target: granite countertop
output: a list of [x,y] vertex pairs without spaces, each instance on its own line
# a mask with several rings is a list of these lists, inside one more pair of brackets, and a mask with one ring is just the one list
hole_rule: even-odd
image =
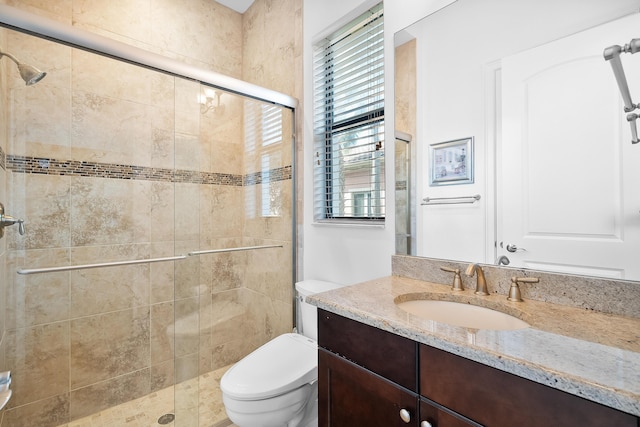
[[[450,286],[396,276],[390,276],[306,297],[308,302],[333,313],[382,329],[481,363],[640,417],[640,319],[601,313],[590,310],[531,300],[520,302],[508,302],[505,295],[476,296],[471,289],[453,293]],[[413,299],[430,299],[455,301],[491,308],[510,314],[527,322],[532,327],[515,330],[476,330],[423,319],[402,310],[395,305],[396,297],[399,301]]]

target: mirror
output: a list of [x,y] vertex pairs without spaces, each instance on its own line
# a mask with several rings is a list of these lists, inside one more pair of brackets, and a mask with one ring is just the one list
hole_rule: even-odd
[[[516,267],[627,280],[640,280],[640,267],[630,254],[640,253],[640,194],[630,183],[640,183],[640,144],[631,144],[632,137],[620,93],[610,64],[603,58],[603,50],[612,45],[623,45],[640,36],[639,0],[562,0],[458,0],[395,34],[396,225],[396,253],[492,264],[501,259]],[[473,183],[429,186],[429,164],[438,144],[473,137]],[[633,100],[640,103],[640,56],[620,55]]]

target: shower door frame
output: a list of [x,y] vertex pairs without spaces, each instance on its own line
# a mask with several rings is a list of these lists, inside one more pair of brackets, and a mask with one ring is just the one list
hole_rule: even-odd
[[[292,285],[297,279],[297,209],[296,198],[297,190],[296,177],[297,173],[296,132],[297,125],[296,116],[298,100],[291,96],[212,71],[197,67],[114,40],[58,22],[6,5],[0,5],[0,26],[6,28],[107,57],[126,62],[180,78],[190,79],[207,86],[223,90],[243,97],[276,105],[290,110],[292,115],[291,154],[292,204],[291,208],[292,218],[291,230],[292,242],[291,248],[292,272]],[[295,291],[292,291],[292,316],[294,328],[296,323]]]

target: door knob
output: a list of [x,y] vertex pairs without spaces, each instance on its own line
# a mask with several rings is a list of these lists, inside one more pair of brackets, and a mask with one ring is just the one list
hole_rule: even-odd
[[406,423],[410,423],[411,421],[411,415],[409,411],[403,408],[403,409],[400,410],[400,418]]
[[500,247],[505,247],[505,249],[509,252],[514,253],[518,251],[526,251],[526,249],[517,247],[515,244],[508,244],[505,246],[503,246],[503,242],[500,242]]
[[501,255],[500,257],[496,259],[495,264],[499,266],[502,265],[509,265],[510,263],[510,261],[508,257],[504,255]]

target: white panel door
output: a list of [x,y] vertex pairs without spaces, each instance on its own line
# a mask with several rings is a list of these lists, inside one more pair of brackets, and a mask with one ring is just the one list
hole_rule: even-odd
[[[499,186],[498,255],[507,255],[514,266],[638,280],[640,276],[640,144],[632,146],[629,125],[626,121],[621,98],[610,66],[601,55],[606,46],[628,43],[632,38],[640,37],[640,16],[633,15],[506,58],[502,64],[502,129]],[[640,103],[640,55],[623,54],[623,63],[634,101]],[[516,252],[506,252],[507,244],[519,248]]]

